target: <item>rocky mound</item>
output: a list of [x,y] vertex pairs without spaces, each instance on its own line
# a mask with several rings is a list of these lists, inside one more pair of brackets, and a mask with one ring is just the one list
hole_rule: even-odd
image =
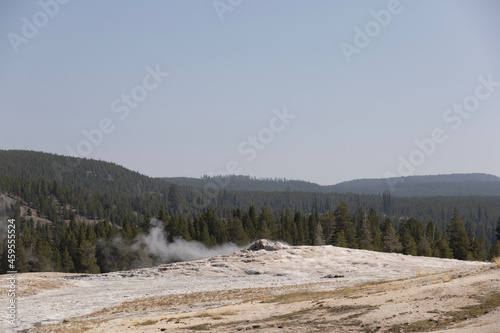
[[290,247],[279,242],[276,242],[272,243],[266,240],[267,239],[262,239],[257,241],[256,241],[247,248],[248,251],[257,251],[262,250],[271,251],[275,251],[288,248]]

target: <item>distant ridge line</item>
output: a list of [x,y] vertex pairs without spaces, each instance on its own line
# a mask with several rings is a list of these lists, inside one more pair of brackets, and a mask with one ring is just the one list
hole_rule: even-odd
[[[321,185],[311,182],[299,180],[290,180],[283,178],[258,178],[249,176],[237,175],[198,178],[182,177],[155,178],[144,175],[111,162],[82,158],[72,157],[41,152],[24,150],[0,150],[0,175],[18,178],[42,178],[48,181],[59,181],[64,179],[67,185],[85,185],[103,190],[119,188],[124,193],[135,193],[145,188],[153,188],[157,191],[162,191],[164,181],[182,186],[197,188],[202,188],[211,183],[225,183],[217,189],[224,190],[270,192],[298,192],[321,193],[348,193],[374,195],[379,195],[389,192],[392,196],[407,197],[448,196],[500,196],[500,177],[484,173],[465,173],[413,176],[383,179],[359,179],[342,182],[334,185]],[[216,181],[224,178],[224,182]]]
[[321,185],[306,181],[268,178],[258,179],[254,177],[235,175],[197,178],[181,177],[162,178],[166,181],[180,185],[201,188],[220,179],[229,179],[224,189],[231,190],[260,191],[282,191],[305,192],[334,193],[349,193],[377,195],[388,191],[395,196],[500,196],[500,177],[489,174],[480,173],[458,174],[446,174],[402,177],[383,179],[360,179],[342,182],[334,185]]

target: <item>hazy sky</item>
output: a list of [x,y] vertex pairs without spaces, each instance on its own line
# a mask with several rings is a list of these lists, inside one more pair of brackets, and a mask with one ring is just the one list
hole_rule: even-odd
[[259,177],[283,177],[327,184],[358,178],[377,178],[392,175],[484,172],[500,175],[500,5],[499,1],[280,1],[276,0],[158,1],[86,1],[69,0],[13,1],[0,3],[0,149],[28,149],[111,161],[150,176],[198,176],[230,170]]

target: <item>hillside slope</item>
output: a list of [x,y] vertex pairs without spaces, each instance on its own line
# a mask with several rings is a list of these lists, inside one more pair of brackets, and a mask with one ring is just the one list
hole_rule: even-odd
[[113,163],[88,159],[84,159],[32,151],[10,150],[0,150],[0,174],[8,177],[34,180],[43,179],[48,182],[56,181],[62,185],[75,185],[101,192],[113,192],[118,191],[123,195],[136,195],[141,192],[152,193],[164,193],[170,184],[176,184],[185,187],[202,189],[209,184],[217,184],[219,190],[243,192],[292,192],[315,193],[347,193],[373,195],[378,195],[386,191],[390,191],[392,196],[401,197],[428,196],[500,196],[500,178],[494,175],[482,174],[460,174],[404,177],[385,179],[363,179],[347,181],[334,185],[324,186],[309,182],[297,180],[277,179],[259,179],[247,176],[241,176],[190,178],[186,177],[152,178]]
[[109,162],[64,156],[53,154],[33,151],[11,150],[0,150],[0,175],[15,178],[29,180],[38,180],[42,179],[48,183],[56,182],[61,185],[72,186],[80,186],[94,191],[105,192],[119,192],[125,195],[135,195],[139,191],[159,191],[167,187],[168,185],[158,180],[127,169],[119,165]]

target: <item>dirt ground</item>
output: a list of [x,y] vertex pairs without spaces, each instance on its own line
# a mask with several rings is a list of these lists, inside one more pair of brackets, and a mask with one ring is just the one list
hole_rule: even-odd
[[155,268],[88,276],[51,273],[19,274],[19,326],[14,328],[4,326],[6,331],[47,332],[233,332],[250,330],[268,332],[500,332],[500,271],[498,265],[482,263],[407,256],[325,246],[321,247],[295,247],[272,251],[244,251],[197,261],[160,266]]

